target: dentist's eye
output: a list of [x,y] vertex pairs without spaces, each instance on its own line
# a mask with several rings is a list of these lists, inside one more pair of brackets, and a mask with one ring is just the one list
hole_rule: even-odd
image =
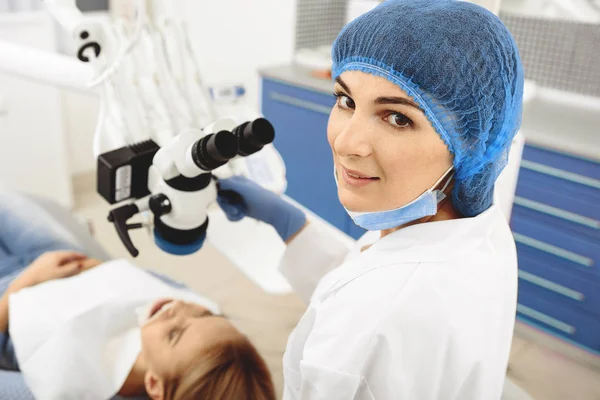
[[389,124],[395,128],[403,129],[406,128],[410,127],[414,124],[413,123],[410,119],[403,114],[395,112],[389,114],[384,118]]
[[351,110],[355,109],[356,105],[354,101],[349,97],[341,93],[336,93],[334,94],[337,99],[336,106],[341,109],[344,110]]

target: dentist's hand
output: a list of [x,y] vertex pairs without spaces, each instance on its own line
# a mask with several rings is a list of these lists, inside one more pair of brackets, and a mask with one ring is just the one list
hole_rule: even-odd
[[284,241],[288,242],[299,233],[307,223],[306,214],[276,194],[262,187],[256,183],[242,176],[235,176],[231,178],[220,180],[219,185],[218,203],[225,213],[230,221],[238,221],[247,216],[254,219],[262,221],[273,226]]

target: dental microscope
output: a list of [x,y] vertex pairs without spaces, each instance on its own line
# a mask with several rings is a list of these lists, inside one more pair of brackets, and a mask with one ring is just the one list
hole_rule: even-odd
[[[270,122],[262,118],[236,126],[232,119],[221,119],[200,130],[192,129],[182,132],[166,145],[160,147],[151,140],[128,146],[99,155],[97,172],[98,192],[111,204],[127,200],[135,200],[110,211],[108,219],[114,224],[121,241],[134,258],[139,254],[127,232],[131,229],[142,228],[141,224],[129,224],[128,220],[140,212],[149,211],[153,214],[153,231],[155,244],[165,252],[176,255],[189,255],[199,250],[204,243],[209,222],[206,210],[217,200],[218,180],[213,172],[236,158],[252,155],[274,140],[274,129]],[[229,201],[237,204],[242,201],[232,193],[228,193]]]

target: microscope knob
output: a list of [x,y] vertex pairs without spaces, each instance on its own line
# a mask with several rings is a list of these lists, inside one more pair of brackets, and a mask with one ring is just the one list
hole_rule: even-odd
[[159,217],[166,214],[170,213],[172,210],[172,206],[171,202],[167,196],[161,193],[151,197],[149,200],[149,207],[155,216]]

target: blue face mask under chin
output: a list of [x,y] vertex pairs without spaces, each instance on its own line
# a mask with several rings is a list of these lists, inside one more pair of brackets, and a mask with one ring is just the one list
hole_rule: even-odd
[[[355,224],[370,231],[374,231],[398,227],[425,217],[437,214],[438,209],[438,205],[446,196],[444,192],[448,186],[452,179],[448,179],[444,186],[440,189],[435,189],[448,175],[454,168],[450,167],[433,186],[413,201],[399,208],[393,210],[374,212],[353,212],[346,209],[347,212],[353,220]],[[337,175],[334,171],[334,175],[337,183]]]

